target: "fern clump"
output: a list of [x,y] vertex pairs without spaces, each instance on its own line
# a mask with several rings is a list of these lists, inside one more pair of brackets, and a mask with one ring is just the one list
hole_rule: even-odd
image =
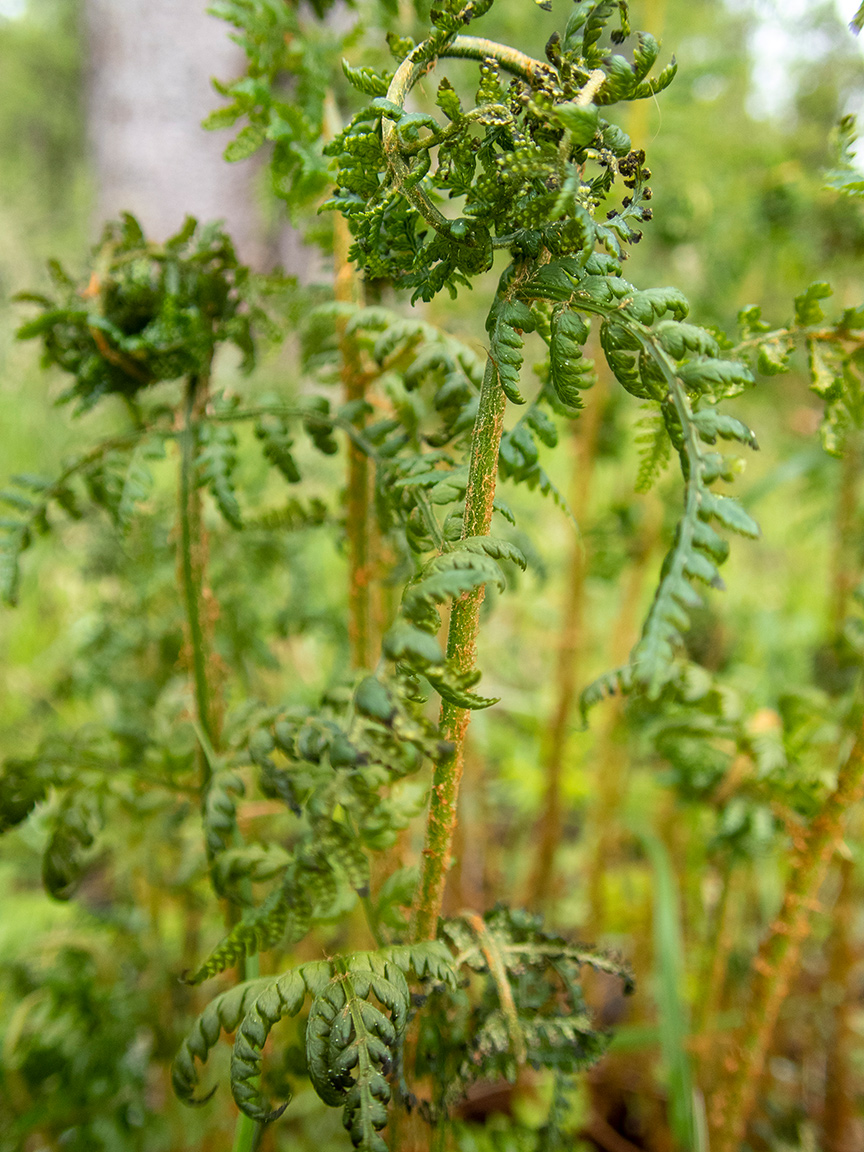
[[[99,511],[126,542],[156,506],[160,475],[176,468],[175,503],[165,537],[177,614],[170,663],[172,717],[142,708],[149,734],[133,749],[111,731],[75,750],[72,737],[5,765],[0,776],[0,830],[41,819],[45,888],[67,900],[103,852],[118,812],[160,811],[182,834],[185,871],[219,910],[185,948],[186,985],[219,978],[216,992],[179,1047],[172,1077],[181,1100],[203,1105],[198,1074],[223,1033],[234,1035],[229,1085],[241,1114],[237,1149],[251,1150],[256,1126],[277,1120],[301,1071],[326,1106],[338,1109],[355,1148],[383,1152],[394,1109],[411,1110],[446,1136],[478,1080],[515,1084],[526,1067],[541,1073],[554,1095],[535,1142],[543,1150],[572,1143],[566,1104],[578,1074],[601,1059],[611,1037],[592,1020],[581,983],[586,966],[634,988],[626,963],[545,929],[539,916],[508,906],[443,915],[471,714],[498,704],[498,690],[482,687],[477,655],[485,593],[504,593],[533,561],[534,547],[498,490],[501,480],[546,494],[574,518],[547,465],[567,426],[598,400],[598,374],[642,413],[637,491],[646,493],[672,458],[680,463],[680,510],[641,633],[626,662],[585,689],[582,712],[609,695],[631,691],[653,751],[683,798],[715,805],[717,850],[734,853],[764,830],[778,798],[798,815],[811,815],[825,794],[796,753],[795,707],[770,739],[685,660],[685,635],[707,589],[718,589],[731,535],[758,537],[757,522],[725,489],[740,467],[726,447],[756,449],[754,432],[722,407],[763,374],[783,371],[801,342],[826,409],[825,442],[837,449],[862,416],[853,387],[860,358],[860,312],[846,311],[827,337],[818,283],[797,298],[795,322],[776,332],[747,309],[739,348],[690,320],[688,299],[675,287],[641,289],[624,275],[626,258],[654,217],[649,159],[614,121],[616,104],[657,97],[676,75],[651,34],[633,31],[624,0],[578,0],[541,60],[469,32],[493,0],[443,0],[433,6],[421,40],[388,36],[392,65],[367,56],[330,66],[336,41],[351,55],[358,42],[280,0],[234,0],[216,5],[249,56],[247,75],[218,89],[227,100],[209,126],[237,126],[229,160],[268,146],[273,187],[297,210],[326,199],[338,274],[334,294],[289,292],[300,380],[292,394],[224,391],[210,374],[217,347],[233,343],[249,369],[260,337],[273,330],[258,302],[263,285],[239,264],[222,229],[190,222],[163,246],[148,242],[131,216],[108,227],[81,282],[54,268],[55,296],[30,296],[43,313],[18,335],[42,340],[47,360],[70,374],[79,413],[108,398],[124,424],[48,476],[13,477],[0,557],[0,588],[9,602],[18,594],[18,559],[37,534]],[[298,592],[275,626],[291,676],[252,681],[244,616],[233,619],[233,677],[213,573],[253,554],[262,539]],[[401,304],[458,295],[479,283],[492,285],[481,342],[455,336]],[[572,619],[561,649],[562,681],[569,681],[549,768],[546,882],[564,822],[559,792],[573,688]],[[321,621],[317,586],[344,569],[346,610],[324,648],[297,656],[293,638]],[[265,1050],[282,1027],[305,1053],[279,1093],[265,1074]],[[304,570],[304,533],[322,527],[335,545],[325,576]],[[754,761],[754,778],[731,799],[719,798],[738,757]],[[425,809],[423,847],[408,834]],[[241,595],[258,597],[254,563]],[[459,60],[458,87],[443,71]],[[279,490],[277,507],[258,496]]]
[[[483,918],[472,913],[443,923],[441,940],[350,954],[304,964],[276,978],[251,981],[215,998],[197,1021],[176,1058],[173,1073],[174,1090],[188,1103],[200,1103],[196,1059],[204,1063],[222,1031],[236,1032],[231,1065],[231,1084],[236,1103],[247,1116],[266,1124],[281,1115],[288,1103],[274,1110],[260,1093],[261,1052],[273,1027],[282,1019],[297,1016],[310,1000],[305,1029],[306,1060],[310,1080],[323,1103],[340,1109],[354,1147],[370,1152],[381,1152],[388,1147],[379,1133],[386,1126],[393,1085],[409,1108],[419,1107],[427,1122],[441,1124],[474,1080],[501,1077],[512,1080],[524,1062],[568,1076],[598,1059],[609,1038],[592,1027],[579,986],[579,971],[585,963],[623,979],[626,992],[633,989],[628,971],[620,962],[542,932],[539,919],[501,907]],[[406,1034],[418,1002],[408,982],[418,983],[426,1003],[412,1068],[406,1068]],[[409,1073],[433,1079],[435,1098],[420,1104],[407,1087],[405,1077]]]

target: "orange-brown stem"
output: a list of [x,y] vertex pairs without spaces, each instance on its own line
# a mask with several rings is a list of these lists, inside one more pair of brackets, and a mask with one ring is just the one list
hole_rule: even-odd
[[753,965],[754,975],[744,1024],[724,1064],[725,1079],[713,1096],[709,1111],[712,1152],[738,1152],[757,1100],[758,1090],[780,1009],[787,995],[798,961],[801,946],[809,931],[811,920],[828,867],[842,840],[848,811],[864,796],[864,735],[861,731],[839,773],[836,787],[809,828],[795,835],[790,875],[781,909],[762,942]]
[[[348,446],[346,514],[346,532],[349,572],[348,596],[349,608],[348,628],[352,667],[367,668],[373,664],[370,585],[372,572],[370,541],[371,472],[368,457],[352,440]],[[334,293],[336,300],[345,303],[357,303],[362,292],[355,271],[349,260],[350,234],[345,219],[337,215],[334,225],[334,258],[335,270]],[[364,372],[356,342],[348,333],[346,320],[340,319],[337,323],[344,400],[348,402],[365,399],[369,375]]]
[[854,893],[855,868],[852,859],[844,858],[839,865],[840,885],[833,911],[833,928],[829,943],[830,955],[828,986],[835,1000],[827,1049],[822,1142],[824,1152],[857,1152],[862,1134],[856,1105],[857,1089],[854,1061],[857,1037],[853,1025],[856,998],[852,983],[857,958],[854,937],[855,900]]

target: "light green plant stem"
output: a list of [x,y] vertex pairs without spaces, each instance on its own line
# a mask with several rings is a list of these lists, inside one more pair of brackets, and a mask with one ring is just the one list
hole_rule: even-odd
[[684,960],[678,889],[668,850],[659,836],[649,830],[641,830],[636,832],[643,845],[652,867],[654,882],[654,908],[653,915],[654,961],[660,1040],[668,1082],[671,1126],[678,1147],[698,1152],[690,1061],[687,1045],[689,1023],[686,1004],[681,993],[684,983]]
[[[208,667],[211,661],[208,640],[201,612],[205,585],[205,545],[201,520],[201,507],[196,478],[197,448],[197,419],[207,399],[207,378],[193,377],[188,382],[183,427],[180,438],[181,457],[180,480],[180,571],[186,614],[187,630],[195,693],[195,727],[200,747],[201,791],[206,789],[217,761],[218,726],[214,712],[214,702]],[[232,1152],[254,1152],[258,1142],[260,1125],[241,1113],[237,1119]],[[257,977],[259,969],[258,956],[247,956],[240,965],[240,981]]]
[[[441,738],[454,744],[454,755],[436,765],[431,791],[424,849],[413,920],[413,937],[416,941],[435,938],[452,851],[452,841],[456,823],[458,792],[464,766],[464,743],[471,712],[445,702],[442,707],[440,726]],[[494,363],[488,358],[481,389],[478,412],[473,429],[462,538],[489,534],[497,477],[498,456],[506,402]],[[470,672],[475,666],[479,614],[485,591],[482,587],[461,597],[452,606],[448,642],[448,656],[459,672]]]
[[[197,439],[197,415],[207,391],[206,378],[191,377],[188,382],[183,429],[180,438],[181,457],[180,480],[180,534],[181,540],[180,571],[185,609],[189,651],[194,682],[196,718],[210,745],[216,745],[212,708],[213,704],[208,672],[208,648],[201,612],[204,588],[204,544],[201,521],[201,508],[196,479]],[[208,757],[201,755],[202,787],[208,782],[210,775]]]

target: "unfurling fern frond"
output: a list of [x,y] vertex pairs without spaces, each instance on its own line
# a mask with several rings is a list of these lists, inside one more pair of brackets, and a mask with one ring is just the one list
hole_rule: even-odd
[[[307,1066],[314,1089],[326,1104],[340,1109],[354,1145],[363,1152],[387,1152],[380,1133],[387,1121],[391,1077],[402,1067],[402,1042],[412,1002],[407,977],[410,973],[435,995],[427,1005],[416,1053],[416,1073],[435,1077],[434,1110],[444,1115],[476,1078],[513,1077],[520,1062],[571,1073],[597,1060],[609,1038],[594,1028],[586,1012],[579,981],[581,967],[588,964],[622,979],[625,992],[632,991],[632,977],[620,961],[542,932],[539,918],[499,907],[483,918],[469,912],[443,923],[445,940],[352,954],[302,965],[279,977],[247,983],[217,998],[199,1018],[176,1059],[172,1079],[180,1099],[193,1103],[198,1080],[195,1057],[204,1062],[222,1030],[237,1029],[231,1065],[231,1090],[240,1109],[257,1122],[272,1122],[285,1108],[272,1109],[260,1089],[262,1051],[276,1022],[299,1014],[308,995],[311,999],[306,1031]],[[477,975],[480,985],[459,980],[460,967]]]
[[283,940],[290,944],[303,937],[309,930],[312,911],[308,896],[294,881],[293,876],[270,894],[260,907],[248,911],[194,973],[185,978],[189,984],[198,984],[236,964],[247,957],[274,947]]
[[240,777],[231,768],[217,767],[210,777],[202,801],[202,818],[205,847],[211,868],[219,855],[233,846],[237,828],[236,819],[236,797],[244,794],[245,788]]
[[387,1146],[378,1133],[387,1124],[387,1107],[392,1093],[387,1077],[395,1064],[410,1005],[410,993],[405,976],[397,964],[373,953],[353,957],[346,965],[336,962],[334,975],[326,987],[313,1001],[306,1030],[307,1061],[313,1085],[324,1103],[343,1108],[343,1122],[355,1147],[368,1152],[386,1152]]
[[387,1077],[397,1065],[410,1005],[410,992],[405,975],[412,971],[418,979],[454,987],[455,975],[448,949],[438,942],[335,957],[332,961],[307,963],[272,982],[249,1007],[237,1031],[231,1065],[231,1085],[235,1100],[243,1112],[259,1122],[268,1122],[280,1115],[286,1105],[272,1111],[258,1088],[262,1049],[272,1028],[281,1019],[298,1014],[308,993],[312,999],[306,1030],[307,1063],[312,1084],[325,1104],[343,1109],[343,1121],[355,1147],[364,1152],[386,1152],[386,1145],[378,1133],[386,1125],[390,1088]]
[[346,77],[353,86],[363,93],[374,97],[386,95],[388,87],[392,79],[392,73],[387,72],[380,74],[367,67],[354,68],[343,58],[342,63],[342,69]]
[[41,339],[46,359],[74,377],[74,382],[60,399],[77,401],[79,412],[91,409],[104,395],[115,394],[137,400],[153,383],[208,375],[217,344],[232,341],[243,354],[243,370],[248,370],[254,361],[252,318],[261,319],[261,309],[249,302],[249,270],[239,265],[229,236],[213,224],[200,227],[189,217],[177,234],[159,245],[147,241],[137,220],[127,213],[119,220],[108,223],[93,254],[91,268],[78,283],[55,264],[53,298],[30,294],[25,298],[43,308],[40,316],[18,329],[18,339]]
[[[626,994],[633,990],[632,977],[624,962],[543,932],[540,918],[499,905],[483,917],[467,912],[442,922],[442,933],[456,955],[458,966],[476,974],[479,982],[473,994],[460,988],[450,995],[433,999],[422,1021],[416,1071],[434,1075],[437,1114],[446,1114],[477,1079],[514,1079],[523,1063],[571,1074],[597,1061],[605,1049],[609,1036],[593,1027],[580,987],[580,969],[587,964],[622,980]],[[444,1038],[457,1035],[462,1043],[450,1046]]]

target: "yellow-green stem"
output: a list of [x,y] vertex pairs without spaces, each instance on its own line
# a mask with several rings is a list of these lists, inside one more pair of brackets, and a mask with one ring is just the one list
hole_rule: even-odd
[[[207,377],[195,377],[188,379],[183,427],[180,437],[181,460],[180,473],[180,573],[184,600],[188,649],[194,685],[196,719],[211,745],[216,746],[218,735],[214,712],[214,703],[209,676],[210,655],[202,612],[202,607],[206,578],[204,552],[205,545],[201,520],[201,506],[196,477],[197,451],[197,417],[206,402],[208,384]],[[209,780],[210,769],[207,757],[201,754],[202,786]]]
[[[201,504],[197,483],[197,420],[207,401],[208,383],[206,377],[193,377],[188,380],[183,427],[180,438],[181,456],[180,479],[180,571],[186,615],[187,639],[194,683],[195,707],[194,725],[198,734],[202,793],[207,787],[216,761],[219,732],[219,714],[209,674],[212,666],[212,656],[202,610],[206,585],[206,547],[201,520]],[[232,1152],[255,1152],[261,1125],[241,1113],[236,1124]],[[246,957],[240,966],[240,980],[250,979],[258,975],[258,959],[257,955]]]

